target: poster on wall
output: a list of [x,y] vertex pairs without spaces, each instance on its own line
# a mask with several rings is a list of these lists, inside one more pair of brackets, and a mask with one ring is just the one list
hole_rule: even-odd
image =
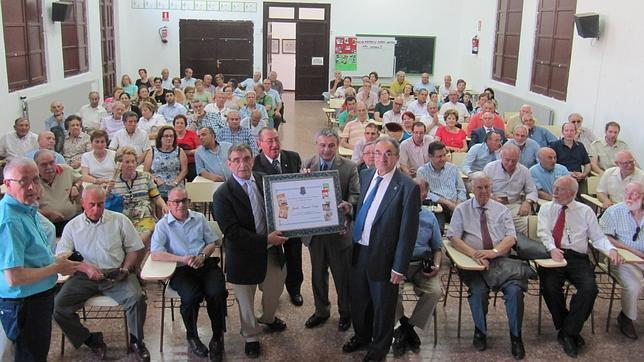
[[357,37],[336,37],[335,42],[335,48],[336,60],[335,69],[342,71],[353,71],[357,70]]

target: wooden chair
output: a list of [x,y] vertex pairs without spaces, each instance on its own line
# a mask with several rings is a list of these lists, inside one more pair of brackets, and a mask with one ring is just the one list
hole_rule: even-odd
[[467,154],[467,152],[452,152],[451,155],[451,160],[450,162],[457,166],[460,170],[466,158]]
[[591,176],[586,179],[587,184],[587,188],[588,194],[581,194],[581,198],[586,201],[589,205],[594,208],[597,215],[600,215],[603,211],[603,204],[596,198],[597,192],[597,188],[600,178],[599,176]]
[[[208,219],[211,214],[210,207],[213,199],[213,195],[217,188],[223,184],[223,182],[213,182],[198,176],[199,181],[195,181],[186,183],[186,191],[192,203],[201,203],[203,206],[204,214]],[[198,180],[196,177],[195,180]]]
[[561,138],[561,126],[557,125],[544,125],[543,127],[547,129],[554,135],[558,138]]

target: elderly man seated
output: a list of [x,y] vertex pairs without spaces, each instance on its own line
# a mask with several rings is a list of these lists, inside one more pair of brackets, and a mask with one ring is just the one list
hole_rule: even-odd
[[499,151],[501,147],[501,134],[495,131],[491,131],[485,135],[484,142],[472,146],[468,152],[462,168],[463,172],[467,174],[477,171],[482,171],[487,164],[498,159],[499,159]]
[[357,115],[357,118],[347,123],[343,129],[340,142],[340,146],[353,150],[358,141],[363,138],[364,128],[370,122],[374,121],[368,117],[367,105],[363,102],[357,102],[355,107]]
[[615,162],[616,166],[606,169],[600,179],[597,189],[597,197],[602,204],[604,208],[611,206],[624,200],[624,191],[627,184],[634,181],[644,181],[644,172],[636,166],[634,157],[631,152],[626,150],[617,153]]
[[517,125],[523,124],[523,120],[525,115],[529,115],[533,120],[534,118],[535,123],[539,123],[539,120],[533,117],[533,111],[531,106],[527,104],[523,104],[520,108],[518,114],[515,115],[506,120],[507,122],[506,128],[509,137],[513,136],[512,132]]
[[522,116],[522,124],[528,128],[528,137],[538,143],[540,147],[545,147],[549,145],[549,144],[558,140],[556,136],[549,131],[548,129],[535,125],[536,121],[533,117],[532,113],[527,113]]
[[142,130],[137,127],[139,118],[136,113],[129,111],[124,113],[122,117],[124,126],[124,128],[116,132],[114,136],[110,141],[109,148],[115,151],[123,147],[132,147],[137,153],[138,162],[142,163],[145,152],[150,149],[150,144],[148,138],[148,133]]
[[223,182],[231,176],[230,171],[227,166],[227,159],[228,151],[233,144],[224,141],[218,142],[216,132],[211,127],[204,127],[199,130],[199,137],[201,144],[196,150],[195,154],[196,174],[215,182]]
[[250,129],[241,126],[241,116],[240,111],[232,110],[228,112],[227,122],[228,126],[217,131],[217,136],[219,141],[227,142],[233,145],[242,144],[249,145],[254,154],[258,154],[259,150],[255,138],[251,133]]
[[[624,201],[609,207],[603,214],[599,222],[603,232],[615,247],[623,248],[644,259],[644,234],[641,230],[641,226],[644,220],[644,182],[630,182],[626,187]],[[644,264],[624,264],[617,266],[611,266],[619,278],[622,289],[621,298],[622,310],[617,319],[621,332],[629,338],[634,339],[638,338],[633,322],[637,319],[639,298],[644,290]]]
[[351,160],[357,163],[361,158],[362,154],[362,150],[365,144],[376,140],[380,135],[380,131],[379,133],[378,126],[374,123],[367,123],[364,129],[364,137],[356,142],[352,155]]
[[241,123],[241,127],[250,129],[252,135],[257,139],[259,135],[261,129],[268,126],[268,119],[263,119],[260,110],[256,109],[251,112],[249,117],[242,119]]
[[38,148],[38,135],[30,131],[30,123],[28,119],[20,117],[14,121],[13,131],[5,134],[0,138],[0,158],[3,158],[9,161],[15,157],[22,156],[27,152],[34,150]]
[[412,125],[412,136],[400,144],[400,166],[401,170],[411,177],[415,177],[416,171],[430,161],[430,157],[428,151],[428,145],[435,140],[433,136],[426,134],[426,126],[423,122],[417,121]]
[[33,160],[36,153],[41,150],[48,150],[53,152],[55,159],[56,163],[61,165],[65,164],[65,160],[63,156],[59,153],[54,150],[56,143],[56,139],[54,133],[50,131],[44,131],[39,134],[37,139],[38,143],[38,148],[25,153],[24,156]]
[[439,114],[444,115],[447,110],[452,109],[457,111],[459,116],[458,119],[458,123],[468,122],[469,118],[469,113],[465,105],[458,101],[459,95],[458,91],[455,89],[449,90],[448,97],[449,101],[443,104],[440,109]]
[[517,232],[528,235],[528,223],[527,216],[531,214],[532,209],[531,205],[537,201],[538,197],[537,190],[531,177],[530,172],[526,167],[518,163],[519,157],[519,150],[517,146],[513,145],[504,145],[501,151],[501,159],[490,163],[485,166],[484,171],[492,181],[492,188],[493,198],[497,201],[505,205],[510,211]]
[[[558,341],[562,346],[564,351],[569,357],[576,358],[579,350],[585,343],[580,333],[593,308],[598,292],[593,266],[588,255],[588,240],[592,240],[594,247],[608,253],[613,263],[621,264],[623,259],[601,230],[595,214],[590,207],[574,200],[578,190],[577,180],[570,176],[563,176],[556,180],[553,192],[554,200],[541,206],[538,217],[538,236],[553,260],[558,261],[566,260],[566,266],[558,268],[540,268],[539,272],[543,297],[551,314],[555,327],[558,331]],[[571,296],[570,309],[566,307],[563,284],[567,280],[578,290]]]
[[[474,136],[472,134],[474,130],[484,127],[486,128],[492,128],[504,131],[506,130],[506,126],[503,120],[496,112],[496,103],[491,100],[487,100],[483,105],[483,109],[481,112],[477,113],[470,118],[470,120],[467,131],[467,135],[472,137],[474,140]],[[486,121],[484,118],[485,113],[489,113],[487,112],[491,113],[491,119]]]
[[552,200],[553,189],[556,179],[562,176],[567,176],[571,174],[566,168],[566,167],[557,163],[557,157],[555,151],[548,147],[544,147],[539,150],[538,155],[539,163],[530,168],[530,173],[538,192],[538,198],[546,200]]
[[527,137],[529,131],[527,127],[521,124],[519,124],[514,128],[513,133],[513,139],[508,140],[507,144],[513,144],[519,147],[520,155],[519,162],[526,167],[529,168],[537,163],[537,154],[540,148],[539,144],[535,141]]
[[478,114],[477,115],[480,121],[480,126],[472,130],[472,123],[471,121],[468,127],[468,133],[470,133],[471,137],[470,147],[476,144],[483,142],[486,134],[492,131],[498,132],[501,136],[501,144],[505,143],[507,140],[505,136],[505,132],[503,128],[500,128],[494,123],[495,115],[493,112],[485,111]]
[[[199,357],[210,357],[210,361],[222,361],[227,293],[224,276],[218,264],[220,258],[210,257],[221,242],[221,236],[216,234],[209,225],[204,215],[188,209],[189,199],[185,189],[175,188],[168,193],[168,202],[170,210],[156,225],[152,240],[151,254],[152,260],[176,262],[177,268],[170,280],[170,286],[178,292],[181,298],[180,310],[184,324],[190,352]],[[200,303],[204,298],[207,303],[207,312],[211,323],[212,335],[208,349],[199,338],[197,325]]]
[[580,113],[571,113],[568,117],[568,123],[572,123],[575,127],[576,132],[574,139],[578,142],[584,145],[585,148],[588,152],[590,149],[590,145],[597,139],[590,129],[582,126],[583,121],[583,117]]
[[45,121],[45,129],[50,130],[55,127],[59,127],[64,130],[64,121],[68,115],[64,113],[64,105],[59,101],[53,101],[50,105],[50,110],[52,114]]
[[[489,270],[497,268],[506,268],[505,264],[509,263],[507,256],[511,248],[516,242],[516,235],[511,215],[507,208],[491,198],[492,182],[483,172],[475,172],[470,177],[471,187],[474,197],[458,205],[455,210],[450,223],[447,235],[455,248],[478,262]],[[475,326],[473,344],[480,352],[487,348],[486,334],[488,333],[486,319],[490,289],[502,290],[505,302],[511,340],[511,351],[514,359],[522,359],[525,355],[521,331],[524,306],[524,293],[527,289],[527,279],[520,277],[509,278],[498,285],[490,285],[485,271],[467,271],[463,270],[459,273],[464,283],[469,287],[468,299]],[[479,223],[473,221],[479,219]]]
[[81,208],[80,201],[80,193],[82,185],[80,172],[79,173],[66,164],[56,164],[53,151],[48,150],[41,150],[36,153],[34,158],[38,168],[41,181],[42,193],[39,202],[39,211],[56,226],[56,236],[60,236],[67,222],[80,213]]
[[107,347],[100,332],[91,332],[81,324],[77,312],[89,298],[101,294],[111,297],[122,306],[126,313],[128,326],[130,330],[130,347],[139,361],[150,361],[150,355],[143,341],[143,329],[146,313],[145,295],[136,277],[136,268],[139,263],[144,246],[133,225],[125,215],[105,209],[105,192],[101,186],[89,185],[83,190],[81,203],[85,212],[70,221],[65,228],[56,250],[57,255],[77,251],[84,260],[77,273],[65,282],[55,299],[54,319],[76,349],[85,343],[99,359],[104,359]]

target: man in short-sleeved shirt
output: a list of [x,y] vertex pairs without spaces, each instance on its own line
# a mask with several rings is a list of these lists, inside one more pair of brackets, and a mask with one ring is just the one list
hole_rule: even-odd
[[340,145],[353,150],[357,142],[363,137],[364,129],[367,123],[371,121],[368,117],[367,108],[366,104],[362,102],[358,102],[356,105],[356,111],[358,115],[357,119],[349,122],[346,124],[342,132]]
[[0,139],[0,158],[4,158],[8,161],[18,156],[22,156],[27,152],[37,149],[39,147],[38,142],[38,135],[30,131],[30,123],[28,119],[22,118],[17,118],[14,122],[13,131],[3,135]]
[[605,208],[624,200],[624,191],[627,184],[634,181],[644,181],[644,174],[641,169],[635,166],[635,161],[633,156],[630,151],[621,151],[617,153],[615,162],[617,166],[608,169],[603,173],[597,186],[597,197],[603,204]]
[[591,166],[592,170],[600,175],[607,169],[615,166],[615,160],[617,152],[622,151],[629,150],[629,146],[623,141],[618,138],[620,131],[620,126],[617,122],[611,121],[606,124],[605,129],[605,138],[593,141],[590,145],[588,152],[591,159]]
[[564,166],[556,163],[557,159],[556,154],[551,148],[543,147],[538,152],[539,163],[538,163],[530,168],[530,173],[538,192],[539,199],[552,200],[553,187],[557,178],[563,176],[567,176],[571,173]]
[[231,174],[226,164],[228,150],[233,144],[223,141],[218,143],[216,134],[211,128],[205,127],[199,130],[199,136],[201,144],[196,150],[195,155],[196,173],[200,176],[216,182],[222,182],[231,176]]
[[562,139],[551,143],[549,146],[556,152],[558,163],[564,165],[571,172],[571,176],[581,182],[587,177],[590,172],[590,161],[584,145],[574,140],[576,130],[574,125],[570,123],[562,124]]
[[172,92],[167,92],[165,96],[166,102],[167,103],[158,108],[158,113],[165,118],[166,122],[172,124],[175,116],[179,114],[186,115],[187,111],[186,107],[181,104],[176,103],[174,93]]
[[426,127],[423,122],[415,122],[412,128],[412,137],[404,141],[400,145],[400,164],[401,170],[412,177],[415,177],[416,171],[430,160],[428,149],[429,144],[433,141],[433,137],[429,135],[425,134]]

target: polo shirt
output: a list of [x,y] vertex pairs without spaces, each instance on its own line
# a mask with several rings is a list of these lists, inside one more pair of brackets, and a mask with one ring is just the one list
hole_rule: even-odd
[[354,145],[358,142],[357,141],[364,137],[364,129],[367,123],[374,121],[370,119],[363,122],[361,122],[357,119],[347,123],[344,128],[342,133],[341,138],[347,138],[349,144]]
[[601,177],[597,186],[597,192],[606,193],[611,201],[615,203],[624,201],[624,196],[625,188],[628,183],[637,181],[641,182],[644,181],[644,174],[641,169],[636,167],[631,175],[624,178],[621,177],[620,167],[612,167],[607,169]]
[[40,148],[37,141],[38,135],[30,131],[22,138],[18,137],[16,131],[14,130],[0,137],[0,157],[4,157],[9,160],[22,155],[29,151]]
[[227,166],[227,161],[228,151],[232,145],[231,143],[223,141],[218,142],[218,143],[215,151],[207,149],[202,145],[198,147],[195,153],[195,163],[197,176],[198,175],[205,171],[222,176],[227,180],[231,175],[231,173]]
[[109,148],[113,150],[117,150],[123,147],[132,147],[136,151],[137,155],[141,155],[150,148],[150,143],[148,139],[148,133],[145,132],[138,128],[136,128],[133,134],[129,134],[125,128],[123,128],[114,135],[110,142]]
[[555,164],[555,167],[549,171],[543,168],[539,162],[530,168],[530,173],[533,180],[537,189],[549,194],[553,194],[553,189],[554,183],[557,178],[562,176],[566,176],[570,175],[570,173],[565,166],[559,164]]
[[570,172],[583,172],[583,165],[589,164],[590,160],[585,148],[581,143],[574,141],[572,147],[565,146],[563,139],[550,143],[550,146],[556,153],[558,163],[565,166]]
[[81,179],[81,175],[69,166],[65,164],[58,166],[56,174],[50,186],[46,181],[42,180],[41,184],[42,188],[42,194],[39,203],[41,208],[53,209],[63,214],[65,220],[68,220],[80,213],[81,207],[78,202],[70,200],[69,196],[72,185],[76,184]]

